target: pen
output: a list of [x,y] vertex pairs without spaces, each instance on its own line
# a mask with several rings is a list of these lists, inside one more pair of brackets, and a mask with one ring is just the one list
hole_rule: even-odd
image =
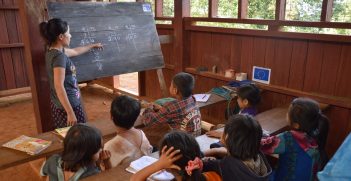
[[204,99],[207,95],[206,94],[201,98]]

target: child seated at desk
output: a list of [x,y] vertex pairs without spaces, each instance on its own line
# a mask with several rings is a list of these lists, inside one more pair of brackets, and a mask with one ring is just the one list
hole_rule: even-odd
[[134,124],[140,113],[141,106],[139,102],[131,97],[125,96],[119,96],[113,100],[110,111],[111,117],[116,127],[117,135],[112,139],[105,144],[105,149],[111,151],[111,157],[110,161],[112,167],[116,167],[117,165],[130,162],[144,155],[150,155],[152,152],[152,147],[149,142],[143,131],[138,129],[134,128]]
[[[240,114],[247,114],[252,116],[256,116],[257,113],[256,106],[260,101],[261,97],[260,96],[260,91],[256,85],[252,84],[245,84],[238,89],[237,94],[237,104],[240,109],[241,110],[237,113]],[[221,137],[223,132],[221,131],[212,130],[207,132],[206,135],[213,137],[219,138]],[[222,145],[220,144],[216,145],[213,145],[213,147],[219,147]],[[232,113],[230,113],[229,117],[230,117]]]
[[307,98],[297,98],[291,102],[288,112],[288,119],[293,130],[284,132],[276,136],[263,138],[261,142],[262,146],[262,151],[267,154],[279,154],[279,162],[274,175],[274,180],[287,180],[291,181],[298,180],[315,180],[317,171],[323,167],[327,160],[326,154],[324,150],[328,133],[329,124],[327,118],[321,112],[317,102]]
[[172,80],[169,90],[171,96],[177,99],[166,103],[162,106],[154,105],[156,104],[149,105],[145,110],[140,119],[146,126],[158,123],[168,123],[171,128],[174,129],[186,131],[194,136],[199,136],[201,133],[201,115],[195,99],[192,95],[192,92],[194,88],[195,81],[193,75],[186,73],[182,72],[175,75]]
[[205,156],[210,157],[224,157],[219,160],[212,160],[207,162],[204,171],[208,171],[212,170],[221,176],[223,181],[230,180],[257,180],[268,180],[272,170],[263,153],[260,152],[260,141],[262,137],[262,129],[258,122],[250,115],[235,115],[230,117],[225,126],[223,136],[220,138],[226,147],[214,148],[205,151]]
[[68,132],[63,142],[64,148],[62,155],[55,154],[48,159],[43,165],[40,172],[41,176],[48,176],[50,180],[56,180],[61,181],[66,180],[75,181],[98,173],[101,171],[100,166],[101,164],[106,169],[110,168],[109,160],[110,156],[109,152],[103,149],[103,143],[100,131],[95,128],[82,124],[78,124],[71,127]]
[[[143,181],[147,179],[150,175],[163,169],[167,169],[172,172],[175,176],[177,180],[206,180],[206,178],[201,172],[203,164],[201,160],[202,154],[199,145],[193,136],[183,131],[171,131],[165,135],[160,145],[160,156],[159,160],[152,164],[146,167],[135,174],[131,177],[131,181]],[[177,170],[180,172],[175,172]]]

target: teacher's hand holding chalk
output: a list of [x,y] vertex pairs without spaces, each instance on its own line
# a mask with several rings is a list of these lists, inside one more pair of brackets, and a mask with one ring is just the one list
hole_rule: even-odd
[[100,50],[103,50],[103,46],[106,44],[98,43],[93,43],[95,44],[90,44],[91,48],[96,48]]

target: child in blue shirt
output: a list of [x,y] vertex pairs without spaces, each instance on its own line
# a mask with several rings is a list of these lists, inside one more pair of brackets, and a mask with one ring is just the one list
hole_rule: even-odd
[[279,162],[277,168],[275,169],[274,180],[301,181],[310,181],[315,180],[317,171],[321,169],[327,161],[327,156],[324,150],[328,133],[329,126],[328,119],[321,112],[319,108],[318,103],[313,100],[306,98],[298,98],[291,102],[287,116],[292,130],[284,132],[275,136],[270,137],[266,137],[261,140],[262,151],[267,154],[279,154]]

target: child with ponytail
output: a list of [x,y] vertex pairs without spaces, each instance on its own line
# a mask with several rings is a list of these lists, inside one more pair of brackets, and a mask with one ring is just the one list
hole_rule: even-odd
[[200,148],[197,142],[193,136],[183,131],[172,131],[164,136],[163,140],[161,142],[160,149],[161,151],[159,160],[138,172],[131,177],[131,181],[137,181],[146,180],[149,176],[158,171],[164,169],[170,169],[173,174],[175,170],[179,171],[174,174],[176,176],[176,180],[190,180],[201,181],[207,179],[201,173],[202,168],[203,164],[201,159],[202,155]]
[[202,155],[198,144],[194,137],[184,132],[177,131],[166,134],[161,144],[162,149],[160,159],[154,163],[133,175],[131,180],[146,180],[147,177],[160,170],[169,168],[179,170],[177,180],[208,181],[230,181],[234,180],[243,181],[263,181],[268,180],[272,170],[264,156],[260,151],[260,141],[262,137],[262,129],[258,122],[248,115],[235,115],[229,119],[225,127],[222,139],[223,143],[225,143],[225,147],[208,150],[212,153],[205,151],[205,155],[212,156],[221,156],[224,158],[220,160],[205,158],[201,159]]
[[329,125],[328,118],[323,115],[320,110],[317,102],[311,99],[305,98],[298,98],[293,100],[288,111],[288,118],[292,130],[280,134],[276,136],[263,138],[261,141],[262,151],[267,154],[279,154],[279,162],[274,175],[274,180],[297,180],[301,181],[306,180],[316,180],[315,173],[324,166],[327,161],[327,156],[324,150],[328,133]]

